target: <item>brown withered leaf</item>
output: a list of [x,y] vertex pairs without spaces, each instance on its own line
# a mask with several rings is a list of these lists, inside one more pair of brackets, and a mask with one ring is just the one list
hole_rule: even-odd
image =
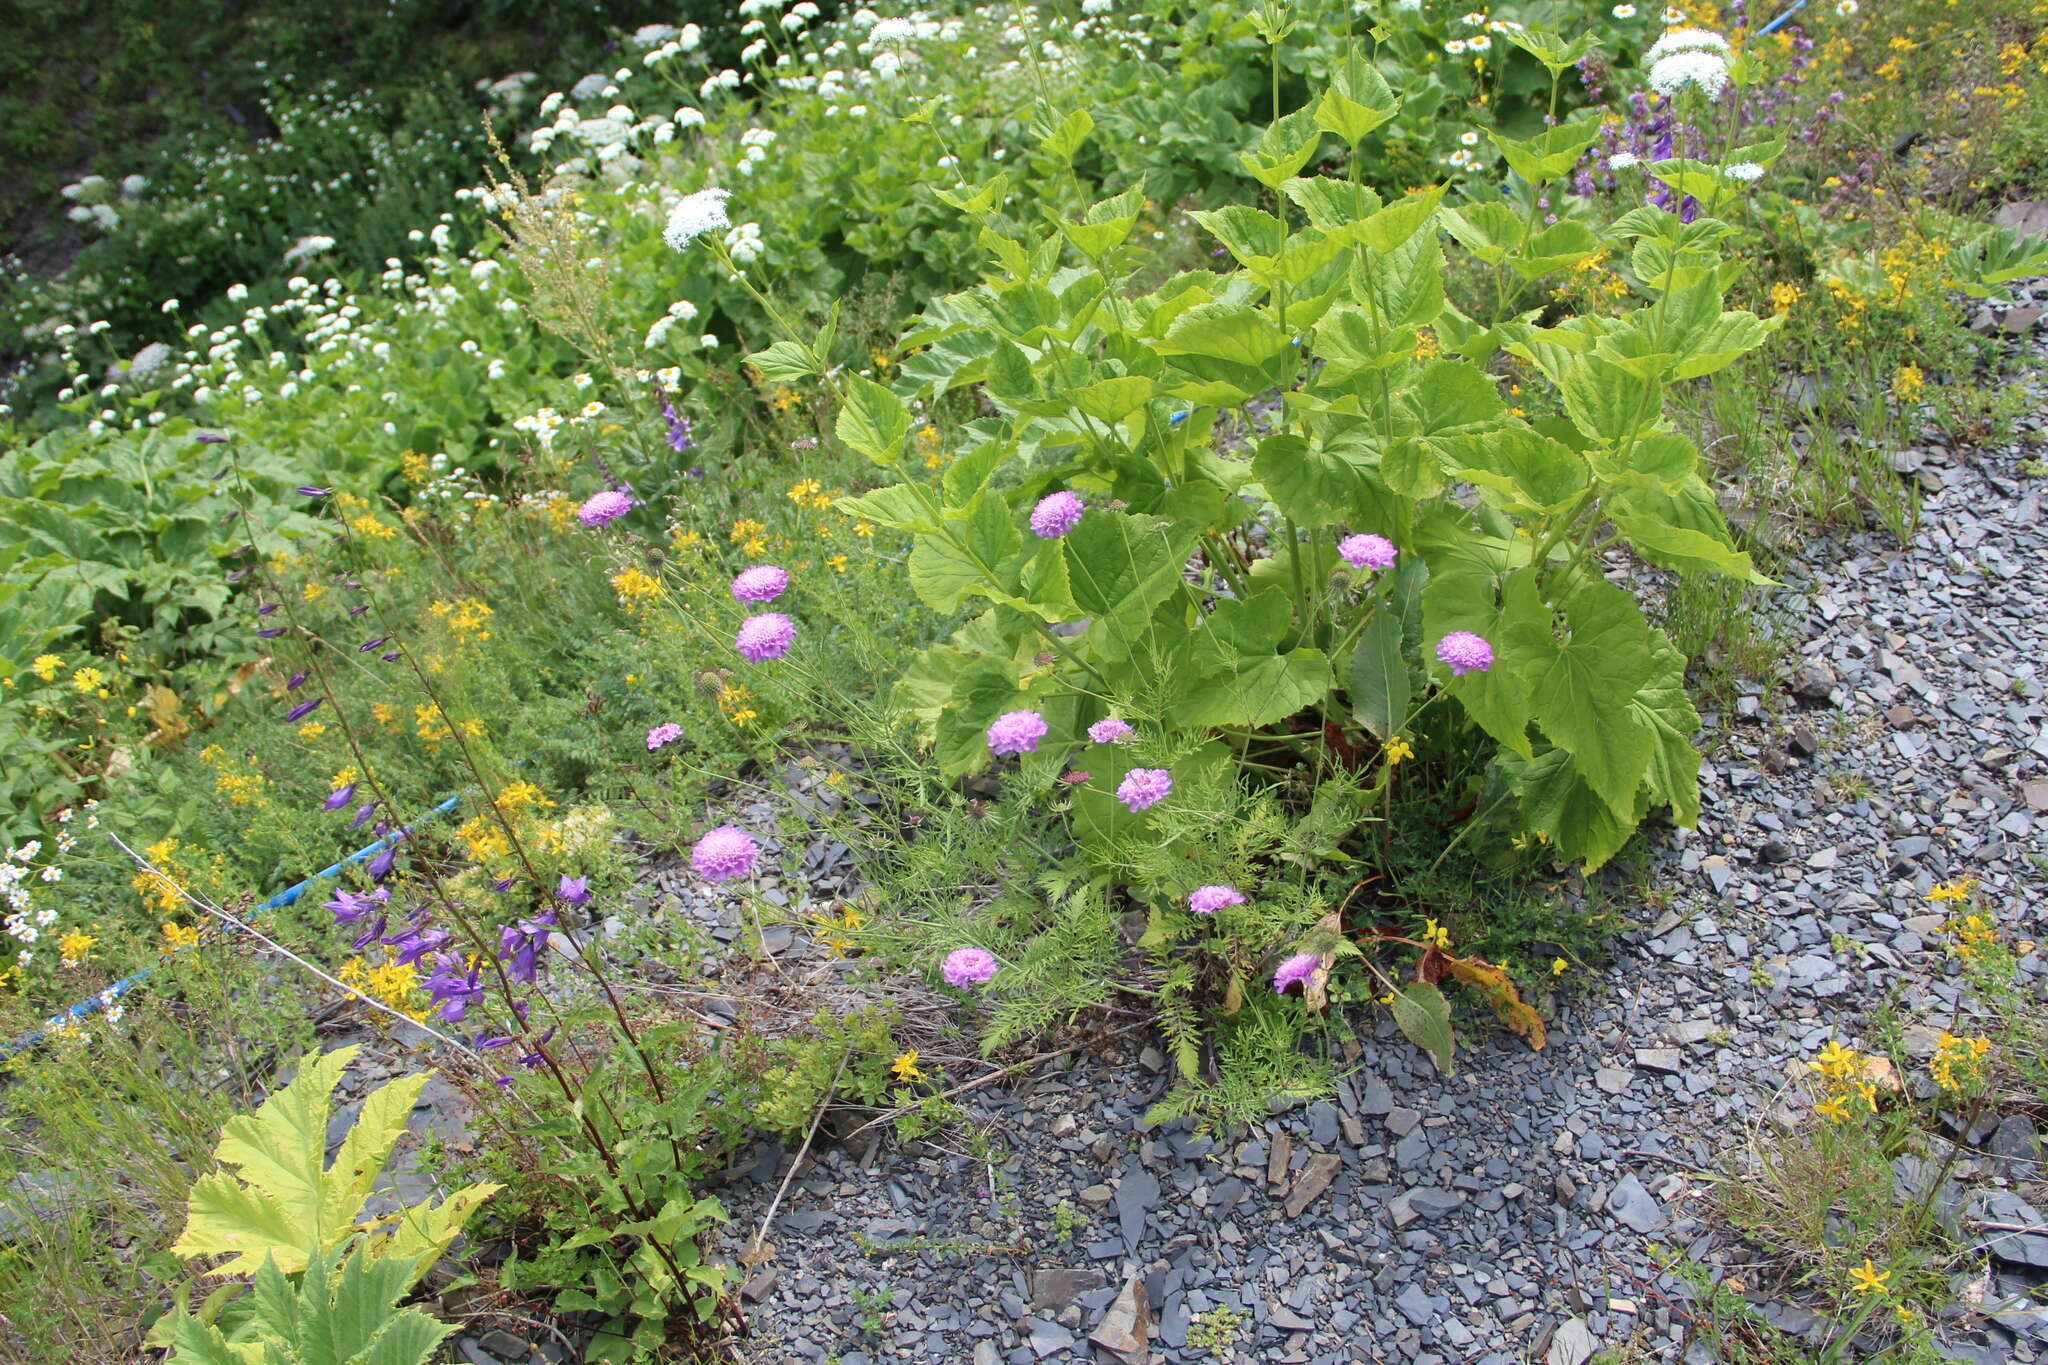
[[1304,950],[1318,953],[1319,965],[1304,983],[1302,997],[1305,1005],[1311,1012],[1323,1012],[1329,1005],[1328,988],[1330,971],[1336,957],[1336,946],[1342,942],[1341,921],[1338,912],[1332,911],[1318,920],[1304,941]]
[[1477,989],[1485,995],[1501,1022],[1511,1031],[1524,1038],[1533,1050],[1541,1051],[1548,1040],[1545,1025],[1540,1015],[1521,999],[1506,971],[1480,957],[1459,958],[1445,955],[1446,970],[1460,983]]

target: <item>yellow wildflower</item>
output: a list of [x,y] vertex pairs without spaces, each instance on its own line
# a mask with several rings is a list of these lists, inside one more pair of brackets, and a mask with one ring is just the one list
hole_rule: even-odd
[[296,732],[301,740],[308,743],[318,740],[326,731],[326,727],[323,723],[310,721],[301,725]]
[[1405,737],[1396,736],[1387,743],[1384,749],[1385,762],[1390,766],[1395,766],[1414,756],[1414,749]]
[[1443,928],[1435,918],[1427,918],[1422,936],[1424,942],[1439,948],[1449,948],[1451,941],[1447,929]]
[[924,1074],[916,1065],[919,1055],[917,1049],[910,1049],[898,1056],[891,1065],[892,1072],[899,1078],[907,1081],[924,1079]]
[[104,675],[97,669],[89,666],[78,669],[72,676],[72,682],[75,690],[83,694],[94,692],[104,684]]
[[80,930],[73,929],[60,936],[57,943],[62,965],[68,967],[78,965],[84,961],[97,941],[95,937]]
[[1926,387],[1923,372],[1915,365],[1908,363],[1899,367],[1891,382],[1890,390],[1893,397],[1902,402],[1910,402]]
[[1567,970],[1569,965],[1565,959],[1559,957],[1552,960],[1551,969],[1553,976],[1561,976]]
[[1963,902],[1968,900],[1972,891],[1977,884],[1977,879],[1971,875],[1938,884],[1930,889],[1923,899],[1930,902]]
[[1866,1257],[1865,1262],[1859,1267],[1852,1267],[1850,1272],[1853,1292],[1864,1295],[1887,1293],[1888,1282],[1892,1274],[1890,1270],[1878,1271],[1870,1258]]
[[196,945],[199,940],[199,933],[196,927],[181,925],[174,922],[165,922],[161,929],[166,951],[177,952]]
[[63,665],[62,657],[52,654],[46,653],[36,657],[31,666],[33,672],[45,683],[52,682]]
[[647,609],[660,599],[663,587],[658,579],[638,567],[630,567],[611,577],[611,581],[623,606],[635,612]]

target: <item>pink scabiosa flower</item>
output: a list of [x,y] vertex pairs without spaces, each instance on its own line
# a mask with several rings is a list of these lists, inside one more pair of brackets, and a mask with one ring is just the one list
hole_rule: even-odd
[[607,489],[591,496],[581,504],[577,514],[583,527],[596,529],[629,512],[634,504],[630,495],[619,490]]
[[1087,733],[1092,742],[1102,745],[1126,742],[1134,736],[1134,729],[1123,720],[1111,717],[1096,722],[1089,726]]
[[1436,656],[1456,677],[1475,672],[1484,672],[1490,669],[1494,656],[1490,645],[1481,636],[1465,631],[1453,631],[1442,637],[1437,646]]
[[731,591],[736,600],[744,604],[757,604],[769,602],[781,595],[788,587],[789,575],[783,568],[773,565],[756,565],[743,570],[732,580]]
[[1194,913],[1211,915],[1224,908],[1244,904],[1246,898],[1233,887],[1226,885],[1206,885],[1196,889],[1189,897],[1189,907]]
[[787,616],[779,613],[764,613],[749,617],[740,626],[735,642],[736,651],[748,662],[757,663],[780,658],[788,652],[794,640],[794,624]]
[[677,722],[666,722],[649,729],[646,738],[647,748],[651,753],[682,737],[683,729]]
[[1038,502],[1030,516],[1029,523],[1032,532],[1041,539],[1054,539],[1062,537],[1071,531],[1084,514],[1085,504],[1078,495],[1070,491],[1062,491],[1047,496]]
[[1018,710],[1001,715],[988,727],[987,734],[990,749],[995,755],[1002,756],[1034,752],[1048,731],[1047,724],[1039,713],[1029,710]]
[[1135,768],[1127,773],[1117,789],[1116,798],[1135,814],[1156,804],[1169,794],[1173,785],[1169,771],[1165,769]]
[[727,825],[714,828],[699,839],[692,849],[691,860],[693,868],[707,880],[715,882],[729,881],[752,874],[759,850],[752,837],[736,827]]
[[1391,540],[1376,534],[1360,534],[1347,537],[1338,544],[1338,555],[1356,570],[1382,570],[1392,567],[1397,557],[1397,551]]
[[1304,952],[1289,957],[1276,969],[1273,981],[1276,994],[1286,994],[1292,986],[1306,984],[1322,963],[1319,955],[1312,952]]
[[979,947],[955,949],[945,957],[942,969],[944,978],[948,984],[960,988],[987,982],[998,972],[999,965],[992,953]]

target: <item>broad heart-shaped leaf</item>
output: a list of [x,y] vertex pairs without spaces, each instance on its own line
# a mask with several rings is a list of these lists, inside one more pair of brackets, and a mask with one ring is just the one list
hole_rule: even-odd
[[1293,178],[1282,184],[1282,192],[1305,213],[1311,225],[1325,232],[1339,231],[1370,216],[1382,207],[1382,200],[1370,188],[1330,177]]
[[1620,818],[1628,819],[1637,806],[1637,791],[1654,754],[1654,737],[1630,707],[1636,692],[1648,676],[1651,664],[1649,628],[1632,596],[1602,579],[1580,586],[1563,604],[1568,634],[1545,665],[1528,677],[1537,718],[1549,740],[1572,753],[1579,772]]
[[1039,136],[1041,150],[1056,162],[1070,162],[1096,126],[1087,109],[1076,108],[1065,115],[1059,125],[1050,124],[1050,109],[1042,109],[1034,121],[1034,130]]
[[1197,306],[1179,315],[1157,348],[1173,367],[1192,379],[1176,386],[1172,391],[1197,403],[1231,408],[1266,390],[1288,386],[1300,358],[1283,330],[1261,310],[1242,304],[1220,301]]
[[1305,528],[1319,528],[1352,518],[1364,485],[1361,473],[1346,455],[1317,443],[1313,445],[1293,433],[1276,433],[1262,439],[1252,465],[1256,477],[1282,513]]
[[1328,692],[1331,684],[1330,664],[1322,651],[1303,647],[1285,654],[1250,660],[1229,671],[1208,676],[1191,684],[1167,714],[1171,724],[1193,727],[1224,726],[1255,728],[1276,722],[1316,702]]
[[1357,238],[1375,251],[1392,252],[1399,248],[1435,219],[1447,187],[1440,185],[1429,189],[1416,191],[1386,205],[1355,227]]
[[1484,435],[1462,438],[1454,444],[1454,460],[1463,462],[1456,475],[1477,487],[1488,502],[1525,515],[1552,515],[1575,503],[1590,482],[1586,461],[1572,449],[1520,423]]
[[745,361],[754,367],[766,381],[774,383],[794,383],[819,373],[820,368],[817,361],[808,348],[792,340],[782,340],[759,352],[749,354]]
[[908,574],[911,585],[920,600],[937,613],[948,614],[957,609],[969,593],[987,584],[981,568],[963,547],[945,534],[920,538],[909,554]]
[[881,466],[890,467],[897,463],[912,422],[904,402],[886,387],[857,375],[848,375],[846,379],[845,398],[835,422],[835,433],[843,444]]
[[1332,63],[1329,84],[1316,107],[1318,125],[1354,146],[1382,124],[1395,115],[1399,108],[1399,100],[1375,65],[1353,43],[1342,58]]
[[1197,211],[1192,215],[1198,224],[1218,239],[1238,262],[1257,271],[1269,272],[1286,243],[1287,231],[1281,220],[1269,213],[1251,206],[1232,204],[1219,209]]
[[1495,130],[1488,130],[1487,135],[1515,172],[1534,185],[1555,180],[1569,172],[1600,134],[1601,122],[1596,117],[1551,128],[1531,139],[1511,139]]
[[1380,326],[1395,329],[1434,322],[1445,309],[1443,250],[1437,233],[1416,233],[1404,243],[1389,250],[1365,253],[1354,266],[1350,280],[1352,291],[1376,313]]
[[1541,1051],[1547,1042],[1547,1031],[1542,1017],[1522,1000],[1507,972],[1501,967],[1477,956],[1463,958],[1446,955],[1444,960],[1451,975],[1459,982],[1482,993],[1502,1023],[1526,1041],[1533,1051]]
[[1588,226],[1572,220],[1564,220],[1552,225],[1528,240],[1509,264],[1523,280],[1533,280],[1588,259],[1602,250],[1602,242]]
[[1449,1004],[1437,986],[1424,982],[1407,982],[1393,992],[1390,1005],[1396,1025],[1409,1040],[1429,1054],[1441,1075],[1454,1075],[1454,1039],[1451,1027]]
[[1751,556],[1735,547],[1712,491],[1694,474],[1674,494],[1654,486],[1629,488],[1607,497],[1602,508],[1642,558],[1657,566],[1682,571],[1717,573],[1752,582],[1766,581],[1755,569]]
[[1354,719],[1383,743],[1398,733],[1406,721],[1412,690],[1410,675],[1403,648],[1404,634],[1401,617],[1391,604],[1381,603],[1368,623],[1353,654],[1349,670],[1349,698]]
[[1768,336],[1783,325],[1784,318],[1762,319],[1746,311],[1722,312],[1716,319],[1687,339],[1673,378],[1686,379],[1716,372],[1749,351],[1761,346]]
[[941,529],[942,512],[937,499],[930,490],[917,483],[903,483],[876,490],[866,495],[841,498],[834,503],[836,509],[849,516],[872,521],[892,529],[921,536],[938,535]]
[[1146,376],[1124,375],[1097,380],[1069,392],[1069,401],[1083,413],[1107,424],[1115,425],[1146,404],[1156,392],[1154,381]]
[[1250,598],[1221,600],[1203,619],[1200,628],[1193,633],[1194,659],[1204,673],[1271,655],[1287,632],[1294,616],[1290,594],[1277,585],[1255,592]]
[[1527,220],[1507,204],[1496,201],[1481,202],[1442,209],[1441,214],[1442,225],[1451,236],[1481,261],[1496,265],[1519,250],[1528,232]]
[[1516,755],[1502,755],[1499,761],[1522,801],[1523,817],[1529,828],[1545,836],[1558,853],[1568,860],[1583,861],[1588,872],[1595,871],[1626,844],[1647,808],[1647,795],[1641,797],[1631,817],[1621,818],[1581,777],[1571,755],[1560,748],[1547,748],[1525,763]]
[[1263,130],[1255,151],[1240,154],[1239,161],[1248,174],[1270,189],[1277,189],[1282,183],[1298,174],[1314,154],[1323,132],[1317,125],[1315,107],[1303,107],[1277,120]]
[[1700,809],[1698,775],[1702,760],[1692,741],[1701,721],[1685,688],[1685,659],[1661,629],[1652,631],[1652,663],[1650,675],[1631,701],[1631,709],[1655,739],[1655,750],[1645,776],[1650,795],[1670,808],[1675,822],[1689,828],[1697,825]]
[[1185,523],[1171,524],[1156,518],[1092,508],[1061,542],[1067,561],[1069,583],[1076,606],[1092,617],[1103,618],[1123,610],[1126,614],[1147,612],[1175,589],[1199,528]]

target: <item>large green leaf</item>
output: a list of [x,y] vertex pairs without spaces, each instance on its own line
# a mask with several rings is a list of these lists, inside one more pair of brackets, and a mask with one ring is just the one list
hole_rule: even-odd
[[1287,386],[1300,360],[1284,331],[1265,313],[1248,305],[1219,301],[1191,308],[1176,319],[1158,348],[1174,367],[1191,378],[1174,391],[1195,402],[1224,407],[1236,406],[1264,391]]
[[1129,513],[1092,508],[1063,540],[1070,586],[1076,606],[1091,616],[1106,617],[1121,610],[1147,612],[1176,588],[1198,528]]
[[1328,692],[1332,681],[1327,657],[1319,650],[1304,648],[1247,662],[1229,672],[1206,677],[1188,686],[1169,714],[1169,720],[1176,725],[1196,727],[1216,725],[1253,728],[1271,724],[1313,704]]
[[1429,1054],[1441,1075],[1454,1075],[1454,1039],[1451,1027],[1449,1003],[1437,986],[1423,982],[1407,982],[1395,990],[1389,1003],[1396,1025],[1409,1040]]
[[1631,701],[1631,709],[1653,738],[1656,746],[1645,776],[1650,794],[1671,809],[1675,822],[1686,827],[1696,826],[1700,812],[1698,775],[1702,760],[1692,741],[1701,721],[1685,688],[1685,659],[1662,630],[1652,630],[1652,664],[1650,674]]
[[1748,554],[1735,548],[1719,506],[1703,482],[1693,475],[1673,494],[1653,486],[1630,488],[1609,497],[1603,506],[1608,516],[1644,559],[1658,566],[1688,572],[1712,572],[1750,581],[1763,581]]
[[1601,122],[1595,117],[1576,122],[1559,125],[1528,139],[1511,139],[1497,130],[1488,130],[1487,135],[1515,172],[1534,185],[1555,180],[1569,172],[1600,134]]
[[[287,1271],[303,1270],[311,1256],[338,1247],[367,1229],[356,1220],[370,1188],[401,1134],[426,1075],[395,1080],[369,1095],[332,1168],[324,1164],[329,1101],[339,1077],[359,1049],[353,1046],[303,1060],[292,1083],[269,1098],[254,1114],[234,1117],[224,1126],[215,1159],[235,1172],[219,1171],[202,1176],[191,1187],[186,1226],[170,1250],[187,1258],[232,1253],[232,1259],[209,1273],[225,1275],[252,1274],[270,1258]],[[436,1209],[422,1203],[389,1219],[392,1237],[378,1244],[395,1256],[446,1248],[470,1211],[499,1186],[474,1184]]]
[[1306,528],[1319,528],[1352,518],[1364,483],[1360,471],[1344,454],[1290,433],[1276,433],[1262,439],[1252,465],[1257,479],[1284,515]]
[[1378,607],[1362,634],[1350,662],[1349,693],[1354,719],[1383,742],[1399,732],[1405,722],[1411,697],[1411,679],[1403,648],[1402,619],[1389,603]]
[[1647,806],[1643,797],[1628,816],[1618,816],[1605,800],[1583,780],[1571,755],[1560,748],[1547,748],[1526,763],[1504,754],[1502,764],[1521,799],[1524,821],[1530,829],[1544,836],[1564,859],[1584,862],[1587,872],[1597,870],[1627,843]]
[[1637,689],[1649,675],[1651,661],[1649,628],[1632,596],[1611,584],[1597,580],[1580,587],[1563,604],[1568,633],[1541,668],[1530,673],[1531,693],[1538,721],[1551,741],[1570,752],[1582,776],[1620,818],[1632,821],[1638,790],[1655,751],[1654,737],[1632,708]]

